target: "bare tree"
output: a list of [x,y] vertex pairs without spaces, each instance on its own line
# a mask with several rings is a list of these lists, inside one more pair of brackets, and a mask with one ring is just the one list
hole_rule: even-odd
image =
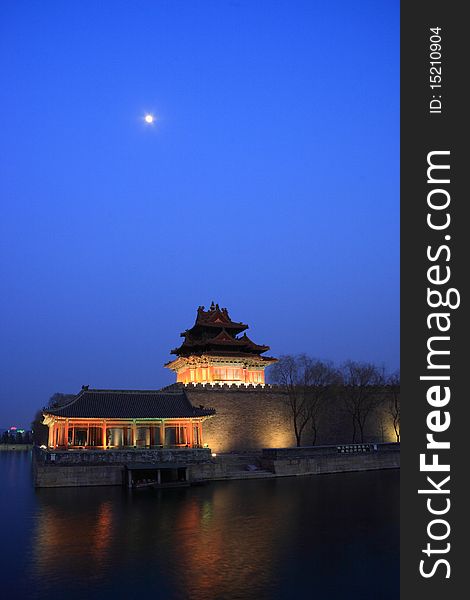
[[391,418],[397,442],[400,442],[400,372],[399,370],[389,375],[386,382],[388,395],[388,413]]
[[381,392],[384,384],[384,376],[380,369],[374,364],[363,362],[348,361],[341,367],[342,385],[343,383],[342,394],[345,407],[351,418],[353,428],[352,443],[356,442],[357,433],[359,433],[361,442],[364,443],[364,432],[367,421],[372,411],[382,400]]
[[301,385],[302,380],[304,379],[302,371],[299,365],[299,358],[291,355],[283,355],[275,365],[271,369],[271,377],[272,381],[286,388],[286,405],[290,411],[297,447],[301,446],[301,440],[302,434],[309,420],[309,414],[305,394],[305,386]]
[[76,397],[75,394],[68,394],[56,392],[49,399],[47,406],[49,408],[58,408],[64,406],[70,402]]
[[286,388],[286,404],[290,412],[297,446],[301,445],[302,435],[310,425],[314,445],[316,441],[318,426],[318,421],[324,402],[328,396],[332,385],[336,379],[334,368],[328,363],[313,359],[304,354],[295,356],[289,355],[281,356],[279,360],[273,367],[271,371],[271,377],[272,381]]
[[339,374],[331,362],[325,361],[308,359],[308,364],[306,367],[308,371],[308,386],[306,391],[307,399],[307,408],[309,415],[309,424],[311,435],[312,445],[316,445],[320,417],[325,407],[326,402],[332,397],[333,391],[339,380]]
[[43,424],[43,410],[37,411],[31,424],[33,443],[37,445],[47,445],[48,439],[48,427]]
[[[32,431],[33,443],[37,445],[47,444],[48,440],[48,432],[49,430],[47,426],[43,424],[43,408],[42,410],[37,411],[31,424]],[[75,398],[75,394],[66,394],[57,392],[50,397],[47,404],[47,408],[57,408],[69,403]]]

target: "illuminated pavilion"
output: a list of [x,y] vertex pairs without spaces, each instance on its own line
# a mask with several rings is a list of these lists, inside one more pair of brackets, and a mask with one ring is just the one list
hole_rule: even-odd
[[260,355],[269,350],[269,346],[256,344],[245,334],[239,335],[249,327],[245,323],[232,321],[226,308],[221,308],[213,302],[207,312],[202,305],[198,308],[196,320],[194,326],[180,334],[185,340],[180,346],[170,352],[178,357],[164,366],[176,372],[178,382],[186,384],[191,383],[214,384],[261,385],[265,384],[265,368],[269,365],[275,363],[277,359]]
[[43,410],[43,423],[49,427],[48,447],[66,449],[164,448],[184,447],[195,448],[203,447],[203,422],[215,414],[214,409],[197,408],[192,405],[183,389],[156,391],[90,389],[85,385],[72,401],[60,407]]

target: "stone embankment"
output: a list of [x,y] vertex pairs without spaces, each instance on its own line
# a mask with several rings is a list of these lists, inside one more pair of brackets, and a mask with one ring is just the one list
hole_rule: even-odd
[[35,487],[73,487],[107,485],[126,485],[128,469],[136,469],[138,464],[147,469],[183,468],[187,469],[190,484],[218,480],[274,478],[284,476],[309,475],[395,468],[400,467],[400,443],[362,444],[292,448],[266,449],[261,451],[237,452],[213,456],[209,449],[144,449],[61,451],[54,452],[35,448],[33,455]]
[[383,444],[348,444],[344,445],[275,449],[266,449],[262,450],[261,464],[264,468],[272,472],[277,476],[302,475],[311,475],[327,473],[335,473],[396,468],[400,468],[400,443],[385,443]]

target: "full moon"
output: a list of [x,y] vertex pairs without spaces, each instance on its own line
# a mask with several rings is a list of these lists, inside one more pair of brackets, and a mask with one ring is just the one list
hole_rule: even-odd
[[152,124],[154,121],[155,120],[153,115],[151,114],[146,114],[144,118],[145,122],[149,124]]

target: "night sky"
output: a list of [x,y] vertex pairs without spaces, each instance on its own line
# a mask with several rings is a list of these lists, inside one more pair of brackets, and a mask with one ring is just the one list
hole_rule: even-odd
[[[1,287],[0,426],[25,425],[54,392],[77,392],[83,384],[104,388],[156,388],[174,381],[174,374],[161,366],[171,358],[169,351],[180,343],[179,333],[193,324],[197,306],[215,301],[228,308],[232,319],[249,323],[252,340],[272,346],[269,355],[303,352],[340,362],[349,359],[373,361],[393,371],[399,362],[399,1],[175,1],[101,1],[3,0],[0,4],[1,95],[0,100]],[[149,127],[142,119],[147,111],[156,115],[157,122]]]

